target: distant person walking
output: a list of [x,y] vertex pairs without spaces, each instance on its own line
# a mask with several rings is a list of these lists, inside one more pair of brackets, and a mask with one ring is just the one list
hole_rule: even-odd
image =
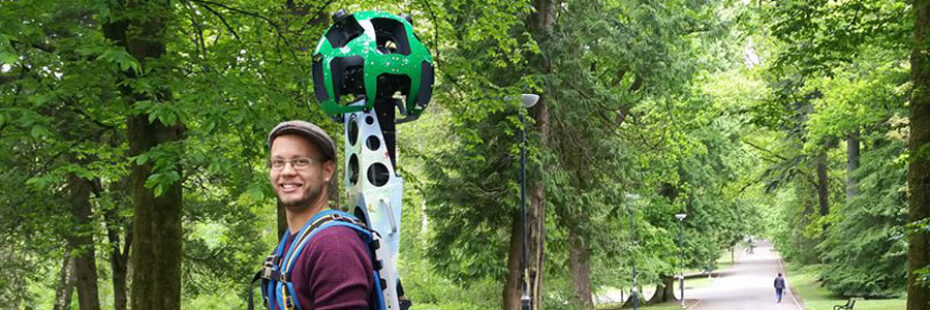
[[774,281],[774,287],[776,291],[777,303],[780,303],[782,298],[784,287],[785,289],[785,281],[781,273],[778,273],[778,274]]

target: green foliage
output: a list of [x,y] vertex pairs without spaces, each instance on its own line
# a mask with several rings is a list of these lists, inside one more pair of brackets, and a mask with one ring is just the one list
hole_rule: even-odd
[[[440,272],[464,283],[490,277],[503,280],[507,245],[516,213],[519,124],[511,102],[495,102],[493,95],[518,92],[512,89],[538,89],[548,109],[549,136],[544,144],[535,130],[529,132],[529,181],[539,180],[545,189],[547,202],[546,262],[548,290],[555,306],[571,299],[568,251],[568,229],[582,236],[583,251],[590,251],[594,286],[626,284],[632,255],[639,260],[640,281],[655,283],[678,268],[677,223],[671,215],[686,209],[693,217],[686,222],[686,265],[703,267],[723,249],[732,246],[754,222],[741,220],[738,191],[732,190],[747,162],[732,159],[739,154],[739,99],[721,105],[691,84],[709,83],[713,79],[698,80],[696,72],[726,69],[734,65],[711,55],[700,47],[726,37],[738,11],[723,4],[582,1],[565,4],[551,31],[529,42],[539,48],[503,62],[483,61],[497,56],[492,39],[463,46],[446,55],[452,66],[468,65],[469,71],[444,66],[445,83],[439,85],[456,99],[448,104],[453,125],[441,135],[451,138],[425,160],[435,163],[428,167],[427,214],[437,222],[429,253]],[[622,198],[632,191],[645,197],[637,206],[638,247],[629,248],[628,210],[632,202]],[[682,193],[679,199],[662,198],[656,189],[662,184],[671,184]],[[535,28],[511,26],[499,28],[519,39]],[[714,48],[727,51],[734,46],[721,43]],[[452,13],[466,12],[481,15],[462,6]],[[743,212],[752,213],[755,206],[745,206]],[[511,59],[528,59],[524,63]]]
[[[518,218],[519,196],[519,150],[514,147],[519,141],[512,121],[506,122],[507,114],[499,113],[490,116],[502,121],[467,122],[460,126],[467,131],[473,130],[484,142],[479,145],[469,145],[456,139],[448,141],[451,151],[443,152],[425,160],[432,163],[425,168],[430,181],[424,191],[429,207],[426,212],[430,219],[434,219],[428,254],[439,272],[466,285],[470,281],[488,277],[503,279],[507,269],[498,262],[506,261],[507,247],[510,241],[511,223]],[[512,132],[509,136],[499,134],[504,132]]]
[[[838,295],[825,288],[819,280],[822,271],[824,266],[820,265],[815,265],[801,266],[794,264],[788,264],[786,271],[789,277],[789,288],[798,294],[807,309],[818,310],[831,310],[834,306],[845,304],[848,298]],[[867,309],[871,310],[894,309],[904,309],[906,302],[905,298],[884,299],[880,298],[870,299],[857,298],[855,309]]]
[[[908,91],[907,43],[912,20],[889,18],[910,14],[911,7],[902,1],[875,0],[844,3],[825,1],[790,2],[759,6],[760,17],[771,21],[769,28],[776,39],[771,43],[774,59],[766,70],[773,90],[772,102],[756,107],[756,120],[777,131],[782,143],[765,151],[777,158],[762,177],[769,180],[769,190],[779,192],[779,222],[790,224],[776,229],[776,243],[787,258],[807,264],[823,263],[822,284],[836,294],[847,296],[893,296],[901,294],[906,276],[906,245],[902,226],[906,217],[904,139],[901,131]],[[830,215],[818,215],[813,164],[819,158],[826,158],[829,178]],[[837,145],[848,138],[852,138],[863,147],[858,169],[851,173],[841,170],[848,159]],[[847,196],[842,195],[846,186]]]
[[[264,137],[273,124],[286,118],[301,117],[312,121],[327,122],[318,111],[308,114],[300,105],[309,92],[295,76],[308,76],[293,54],[296,47],[277,44],[289,40],[280,36],[282,20],[260,18],[277,15],[286,8],[255,2],[228,3],[223,6],[201,2],[176,4],[179,18],[165,21],[174,32],[168,36],[166,58],[141,62],[117,45],[104,39],[105,23],[121,19],[120,13],[104,3],[76,2],[4,3],[0,9],[4,68],[0,75],[2,143],[4,150],[1,164],[8,175],[0,191],[4,200],[2,226],[11,239],[3,241],[5,260],[25,263],[11,266],[10,277],[21,283],[43,282],[54,293],[57,276],[24,278],[39,266],[50,266],[45,275],[57,274],[66,233],[74,229],[67,201],[62,201],[64,177],[71,173],[97,183],[93,201],[98,228],[93,231],[101,263],[100,278],[105,279],[111,249],[121,250],[126,242],[130,216],[128,166],[150,164],[153,170],[144,183],[159,196],[175,183],[184,185],[186,239],[184,258],[184,295],[194,301],[215,291],[231,308],[241,305],[246,280],[274,241],[274,208],[263,167]],[[175,144],[164,144],[130,158],[127,154],[126,117],[143,114],[148,122],[187,127],[185,139]],[[154,93],[157,85],[172,90],[171,101],[139,101],[121,96],[120,88],[128,87],[138,94]],[[2,291],[3,304],[18,305],[35,297],[11,288]],[[116,84],[118,75],[125,70],[140,76],[130,83]],[[323,25],[316,26],[293,35],[317,36]],[[167,67],[169,74],[155,76],[147,73],[155,66]]]
[[[641,285],[654,285],[680,268],[702,268],[749,235],[770,235],[786,258],[803,263],[821,263],[823,284],[838,295],[895,296],[903,286],[906,98],[909,91],[906,51],[911,20],[899,19],[912,8],[894,0],[757,2],[721,1],[555,1],[550,30],[535,27],[536,1],[487,0],[391,1],[382,3],[283,1],[173,1],[161,59],[138,59],[105,36],[106,26],[125,18],[116,2],[77,1],[7,1],[0,4],[0,221],[0,260],[6,262],[0,288],[0,305],[50,304],[64,253],[87,250],[66,248],[66,236],[77,230],[94,236],[101,282],[109,285],[111,251],[125,249],[132,220],[130,167],[151,164],[151,172],[142,182],[158,196],[180,183],[184,199],[183,307],[188,308],[242,308],[246,282],[277,240],[274,195],[267,183],[265,140],[268,129],[281,120],[299,118],[321,124],[339,143],[342,125],[329,121],[311,100],[310,51],[326,26],[326,15],[340,7],[412,14],[417,35],[434,53],[438,72],[433,104],[419,121],[398,126],[400,169],[406,183],[400,273],[416,309],[498,309],[515,221],[519,220],[520,113],[527,115],[528,179],[546,192],[545,307],[555,309],[579,308],[572,292],[570,249],[587,251],[593,287],[627,287],[635,259]],[[184,128],[182,140],[130,155],[127,119],[139,116],[149,123]],[[68,175],[94,183],[92,227],[77,224],[66,199]],[[843,200],[844,155],[839,143],[857,131],[863,133],[861,167],[849,176],[858,181],[854,198]],[[827,162],[831,214],[817,215],[816,165],[821,158]],[[542,95],[541,105],[524,112],[512,95],[533,92]],[[679,223],[684,228],[684,262],[679,261]],[[101,284],[102,300],[112,300],[113,289]],[[671,216],[680,211],[689,215],[681,224]],[[630,218],[636,227],[637,243],[631,242]],[[544,137],[537,129],[545,124],[549,129]]]
[[[833,86],[823,99],[834,103],[817,114],[835,121],[819,123],[820,116],[811,120],[812,128],[830,131],[835,135],[850,131],[837,128],[849,123],[866,128],[871,134],[863,137],[865,148],[862,157],[862,165],[851,177],[858,180],[857,195],[837,210],[835,218],[830,219],[833,225],[825,240],[819,247],[823,252],[823,258],[829,263],[823,274],[825,285],[833,291],[843,295],[880,296],[892,296],[900,294],[904,287],[906,254],[907,248],[905,234],[902,229],[907,214],[906,197],[906,167],[903,158],[906,145],[897,119],[906,112],[904,108],[905,95],[901,89],[908,77],[898,61],[884,61],[878,58],[867,57],[846,74],[869,77],[855,80],[838,76],[830,82]],[[863,67],[867,72],[860,72],[855,69]],[[855,104],[861,100],[872,104]],[[877,64],[877,68],[869,68],[869,64]]]
[[855,172],[859,183],[859,193],[845,206],[839,209],[825,240],[819,246],[824,252],[823,258],[828,262],[821,274],[826,288],[845,296],[895,296],[901,293],[905,287],[906,271],[907,249],[906,234],[903,229],[907,216],[906,191],[906,164],[900,157],[906,146],[904,141],[896,139],[889,141],[882,135],[869,144],[875,148],[868,148],[863,157],[864,164]]
[[905,1],[889,0],[872,0],[849,3],[821,0],[815,1],[790,1],[775,3],[766,3],[763,13],[773,34],[780,44],[774,66],[776,71],[785,73],[796,72],[804,76],[820,73],[829,74],[835,66],[851,62],[859,55],[866,55],[860,48],[865,43],[876,43],[887,48],[900,49],[907,46],[912,20],[898,17],[908,16],[910,8]]

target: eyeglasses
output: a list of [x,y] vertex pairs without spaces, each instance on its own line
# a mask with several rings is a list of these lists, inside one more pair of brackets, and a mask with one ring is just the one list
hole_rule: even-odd
[[309,157],[303,158],[298,158],[290,160],[278,159],[273,159],[269,161],[269,166],[274,170],[282,170],[289,162],[295,170],[302,169],[306,169],[315,162],[318,162],[319,160]]

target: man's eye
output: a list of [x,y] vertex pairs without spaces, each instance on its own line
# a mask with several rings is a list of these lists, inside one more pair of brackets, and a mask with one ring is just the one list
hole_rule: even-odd
[[284,166],[285,162],[286,161],[280,160],[273,160],[271,163],[273,167],[280,167]]
[[294,162],[296,166],[304,167],[309,166],[309,165],[311,161],[310,159],[298,159],[294,161]]

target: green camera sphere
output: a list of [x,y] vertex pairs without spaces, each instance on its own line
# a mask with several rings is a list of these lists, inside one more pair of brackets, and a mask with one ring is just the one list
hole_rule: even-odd
[[[376,100],[390,100],[398,93],[406,98],[400,112],[408,117],[416,118],[426,107],[431,97],[434,76],[433,61],[430,53],[417,37],[409,20],[389,13],[373,11],[364,11],[349,15],[341,10],[333,16],[334,22],[320,40],[313,56],[313,70],[314,92],[325,114],[333,116],[372,108]],[[347,105],[360,99],[365,99],[365,106]]]

